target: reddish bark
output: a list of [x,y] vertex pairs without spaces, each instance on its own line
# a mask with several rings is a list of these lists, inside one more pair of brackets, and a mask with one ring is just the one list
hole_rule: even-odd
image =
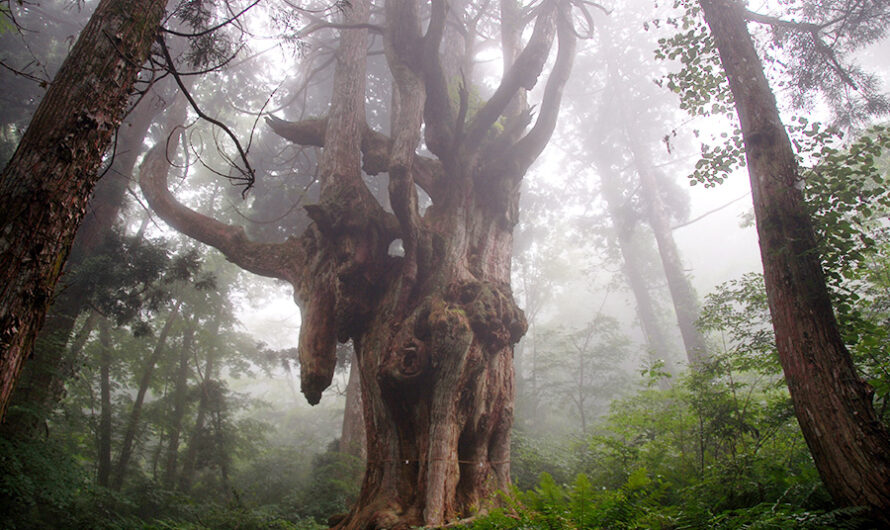
[[[525,318],[514,302],[509,286],[512,231],[517,219],[519,183],[550,137],[574,53],[574,34],[568,17],[554,1],[541,4],[529,42],[517,55],[495,94],[470,118],[465,103],[451,101],[440,56],[447,11],[445,1],[434,1],[425,34],[414,1],[387,1],[384,43],[395,92],[392,138],[371,130],[365,122],[364,100],[369,2],[354,0],[344,10],[347,28],[341,32],[329,114],[323,119],[296,123],[268,120],[274,131],[301,144],[322,146],[319,203],[306,208],[314,223],[303,233],[275,246],[247,241],[242,229],[223,224],[185,208],[168,193],[160,156],[154,170],[143,173],[141,183],[150,206],[172,226],[223,251],[229,259],[250,271],[291,281],[302,309],[300,349],[302,389],[310,403],[317,402],[333,377],[336,341],[353,340],[360,370],[367,443],[367,469],[357,506],[338,526],[342,528],[403,528],[413,525],[437,526],[484,509],[486,499],[509,484],[513,389],[512,346],[526,330]],[[530,118],[515,101],[519,94],[535,85],[558,35],[559,49],[534,126],[526,132]],[[388,172],[391,215],[380,206],[362,180],[362,170],[369,174]],[[415,184],[427,192],[434,204],[420,214]],[[401,238],[406,255],[388,256],[389,244]],[[424,158],[415,152],[422,138],[436,158]],[[493,127],[503,117],[503,130]]]
[[0,420],[4,415],[24,359],[29,355],[64,265],[77,228],[83,217],[89,195],[98,178],[96,170],[116,128],[123,117],[127,100],[159,27],[166,1],[102,0],[49,88],[11,160],[0,176],[0,279]]
[[858,375],[839,333],[822,272],[813,229],[798,184],[801,178],[794,152],[779,115],[774,95],[771,91],[744,20],[742,4],[726,0],[701,0],[701,6],[716,43],[734,97],[744,139],[768,297],[779,356],[801,429],[823,481],[834,499],[842,505],[866,506],[883,525],[890,525],[890,435],[875,414],[872,402],[873,391]]
[[79,361],[79,348],[67,347],[77,318],[88,306],[91,294],[87,281],[71,281],[71,275],[104,239],[117,219],[133,169],[142,150],[142,143],[155,115],[159,113],[160,106],[147,97],[134,110],[121,128],[117,142],[115,159],[108,175],[97,184],[81,225],[78,229],[64,272],[45,322],[37,338],[32,358],[24,367],[12,398],[11,408],[5,419],[4,431],[24,435],[37,433],[47,417],[63,397],[65,383],[76,374]]
[[357,358],[353,352],[351,358],[348,381],[346,391],[346,401],[339,445],[339,451],[356,457],[363,460],[367,458],[364,423],[359,370]]

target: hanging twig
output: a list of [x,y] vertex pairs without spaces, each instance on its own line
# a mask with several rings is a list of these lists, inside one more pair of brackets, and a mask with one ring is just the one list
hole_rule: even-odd
[[162,27],[161,30],[162,32],[181,37],[194,38],[203,36],[213,32],[233,22],[246,12],[258,4],[262,0],[255,0],[255,1],[230,18],[216,25],[204,30],[193,33],[184,33]]
[[225,176],[229,179],[234,180],[240,184],[245,186],[241,193],[243,198],[253,185],[255,181],[255,170],[251,167],[247,157],[247,153],[242,147],[239,141],[232,131],[223,123],[204,113],[199,107],[194,99],[185,86],[179,74],[176,70],[168,49],[162,36],[158,36],[158,40],[169,72],[173,77],[183,94],[186,98],[199,117],[215,125],[224,131],[234,143],[245,166],[244,170],[235,164],[232,165],[242,174],[242,177]]

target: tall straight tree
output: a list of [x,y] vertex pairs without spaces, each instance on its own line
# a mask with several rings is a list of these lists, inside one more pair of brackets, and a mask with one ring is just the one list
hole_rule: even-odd
[[[515,1],[503,0],[500,18],[485,2],[449,12],[456,5],[440,0],[426,4],[409,0],[387,0],[382,20],[370,23],[370,1],[354,0],[344,5],[330,107],[325,117],[298,122],[269,119],[276,133],[301,145],[322,147],[319,202],[306,208],[314,223],[283,243],[271,244],[250,241],[242,229],[199,214],[178,202],[166,188],[166,160],[157,156],[157,170],[142,173],[141,186],[150,206],[173,227],[222,251],[231,261],[252,272],[291,282],[302,310],[299,352],[302,390],[310,403],[318,403],[335,370],[335,342],[353,340],[359,368],[367,438],[367,468],[357,506],[337,525],[342,528],[392,528],[418,525],[437,526],[472,514],[490,494],[509,485],[510,435],[514,394],[513,346],[526,330],[525,318],[513,299],[509,283],[513,228],[517,222],[519,185],[525,173],[550,140],[573,59],[576,39],[569,1],[546,0],[521,13]],[[470,109],[472,60],[452,61],[453,53],[473,54],[473,47],[448,36],[451,23],[473,27],[484,18],[488,28],[505,30],[508,64],[501,82],[487,101]],[[368,29],[381,30],[392,87],[392,135],[373,130],[365,121]],[[536,85],[558,38],[558,50],[534,123],[523,93]],[[363,174],[388,174],[389,213],[373,196],[363,180]],[[420,211],[417,186],[426,192],[433,204]],[[389,247],[401,239],[404,255],[389,255]],[[533,25],[524,47],[520,45],[525,22]],[[417,153],[423,140],[432,157]]]
[[799,184],[801,177],[796,158],[746,24],[744,6],[735,0],[701,0],[700,5],[712,34],[730,85],[744,140],[769,304],[779,355],[799,423],[818,470],[828,490],[836,501],[844,505],[868,506],[875,517],[890,525],[890,436],[875,414],[872,402],[873,391],[858,375],[839,332],[822,271],[812,225]]
[[122,120],[134,83],[158,32],[166,0],[102,0],[48,89],[11,160],[0,176],[0,421],[4,417],[15,382],[43,321],[91,192],[98,178],[97,170],[114,132]]
[[77,270],[111,232],[125,199],[126,190],[152,121],[161,110],[160,99],[146,95],[121,127],[116,143],[114,160],[108,175],[98,183],[90,199],[85,216],[74,240],[63,278],[56,291],[52,305],[36,341],[32,358],[23,368],[10,404],[11,408],[5,419],[5,431],[19,435],[32,435],[40,432],[45,420],[64,395],[64,384],[76,374],[77,358],[68,347],[77,318],[82,312],[89,310],[92,293],[89,282],[77,274]]

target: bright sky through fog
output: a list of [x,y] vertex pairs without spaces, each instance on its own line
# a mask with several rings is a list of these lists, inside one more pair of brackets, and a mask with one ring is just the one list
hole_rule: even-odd
[[[718,284],[737,277],[744,272],[761,270],[756,233],[752,226],[740,227],[742,217],[751,210],[747,172],[743,169],[734,174],[718,187],[706,188],[701,185],[688,187],[691,209],[689,218],[694,219],[710,211],[732,202],[729,206],[690,225],[674,231],[686,267],[701,297]],[[262,299],[239,306],[239,318],[253,334],[276,348],[296,346],[299,330],[299,312],[291,296],[292,289],[271,281]],[[254,53],[263,51],[262,59],[271,65],[267,79],[272,90],[280,80],[295,73],[295,63],[298,59],[292,49],[274,45],[275,39],[268,38],[275,32],[265,11],[258,10],[246,19],[248,26],[256,36],[249,44]],[[501,71],[500,51],[492,46],[477,52],[478,71],[486,73],[490,83],[483,83],[492,91]],[[688,183],[686,178],[697,159],[697,152],[686,151],[681,153],[662,153],[665,162],[669,162],[677,182],[686,187]],[[862,53],[863,63],[868,67],[886,69],[887,43]],[[537,171],[528,178],[546,178],[560,173],[553,166],[550,148],[543,156]],[[702,131],[702,137],[716,136],[723,127],[711,121],[696,120],[695,125],[686,125],[685,135],[694,127]],[[753,6],[766,11],[765,4]]]

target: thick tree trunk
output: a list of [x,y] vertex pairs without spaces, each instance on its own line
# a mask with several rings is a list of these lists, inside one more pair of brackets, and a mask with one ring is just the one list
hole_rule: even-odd
[[155,366],[166,351],[166,343],[173,324],[178,320],[180,304],[182,302],[177,302],[168,316],[156,342],[154,349],[146,361],[141,375],[140,382],[130,415],[128,419],[118,459],[111,482],[111,488],[118,491],[122,487],[132,453],[136,436],[139,426],[144,399],[152,380]]
[[171,490],[175,488],[175,482],[177,474],[177,465],[179,450],[179,443],[183,420],[187,406],[189,363],[191,358],[194,340],[195,325],[192,321],[185,329],[180,354],[179,364],[176,374],[173,393],[173,409],[171,415],[169,430],[169,437],[165,457],[162,483],[167,489]]
[[111,420],[112,416],[110,390],[110,368],[112,357],[109,323],[104,317],[99,320],[99,337],[101,349],[99,360],[100,370],[100,418],[97,435],[98,459],[97,480],[98,486],[108,487],[111,469]]
[[[53,303],[35,343],[32,359],[25,364],[13,395],[11,406],[15,406],[16,410],[11,409],[6,419],[7,430],[21,434],[34,434],[63,397],[65,383],[76,374],[79,356],[76,348],[66,348],[77,318],[88,305],[91,293],[86,282],[66,281],[63,276]],[[126,190],[138,157],[142,152],[142,143],[154,118],[161,108],[146,96],[120,129],[114,162],[108,175],[96,185],[95,192],[88,202],[87,212],[77,233],[65,269],[65,275],[75,271],[102,241],[111,229],[123,204]],[[19,410],[27,411],[23,415]]]
[[[400,283],[393,285],[368,329],[357,342],[368,445],[367,470],[357,508],[340,528],[391,528],[400,525],[434,525],[469,515],[496,491],[509,486],[510,450],[509,446],[513,398],[512,345],[525,330],[525,319],[514,303],[508,287],[510,242],[509,231],[495,229],[479,210],[474,211],[486,236],[473,239],[479,254],[468,255],[469,248],[458,242],[469,234],[459,232],[444,246],[443,266],[426,282],[411,305],[401,303]],[[441,237],[452,232],[443,218]]]
[[[338,47],[330,109],[326,117],[291,124],[274,118],[267,121],[281,135],[301,144],[324,146],[319,166],[320,202],[306,208],[314,223],[302,234],[275,246],[248,241],[243,230],[203,216],[178,203],[166,189],[161,155],[155,170],[143,174],[141,183],[149,204],[172,226],[223,251],[230,260],[253,272],[291,281],[302,310],[299,353],[302,391],[310,403],[317,403],[332,380],[336,363],[335,342],[353,340],[360,370],[367,443],[367,469],[357,506],[338,526],[342,528],[406,528],[410,525],[438,526],[485,508],[487,497],[508,485],[513,399],[512,346],[526,330],[525,318],[513,300],[509,285],[512,231],[518,217],[518,192],[522,177],[552,136],[562,92],[574,58],[575,32],[560,2],[541,3],[528,43],[517,55],[494,94],[472,117],[468,116],[468,89],[461,90],[459,108],[452,100],[439,54],[448,15],[448,3],[433,0],[428,20],[423,20],[414,0],[387,0],[384,46],[396,96],[391,139],[369,128],[364,116],[369,1],[353,0],[343,9],[345,24]],[[534,125],[528,129],[532,117],[512,102],[536,85],[558,33],[559,49]],[[369,174],[388,173],[391,213],[385,212],[362,181],[362,170]],[[434,203],[420,214],[416,185],[424,189]],[[395,239],[402,239],[405,256],[390,256],[386,250]],[[436,159],[416,153],[422,138]],[[503,116],[503,130],[494,125]]]
[[102,0],[54,79],[11,160],[0,176],[0,262],[0,302],[0,421],[4,416],[24,359],[31,353],[35,337],[42,324],[78,226],[84,214],[88,198],[98,177],[96,171],[114,132],[121,120],[135,79],[147,57],[164,12],[165,0]]
[[873,390],[860,379],[839,333],[822,272],[812,226],[798,185],[801,177],[795,156],[742,14],[743,4],[730,0],[701,0],[701,6],[716,43],[734,97],[744,139],[768,297],[779,356],[800,426],[826,488],[840,505],[867,506],[876,519],[890,526],[890,435],[876,416],[872,402]]

